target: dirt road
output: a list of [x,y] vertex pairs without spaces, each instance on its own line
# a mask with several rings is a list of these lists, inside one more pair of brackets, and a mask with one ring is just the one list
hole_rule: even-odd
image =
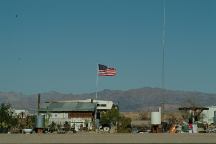
[[9,143],[216,143],[216,134],[104,134],[90,133],[86,133],[84,134],[0,134],[0,143],[4,144]]

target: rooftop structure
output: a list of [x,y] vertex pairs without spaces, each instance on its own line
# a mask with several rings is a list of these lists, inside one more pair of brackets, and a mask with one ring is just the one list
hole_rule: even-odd
[[63,112],[74,111],[78,111],[82,112],[83,111],[87,111],[94,112],[96,108],[96,104],[95,103],[91,103],[75,102],[52,102],[47,104],[46,108],[42,108],[41,107],[40,112],[47,112],[45,111],[54,112]]
[[52,102],[65,103],[80,102],[84,103],[82,102],[89,103],[96,103],[97,105],[97,110],[108,110],[112,109],[112,108],[114,104],[112,101],[100,100],[88,99],[84,99],[86,100],[73,100],[59,101],[54,101]]

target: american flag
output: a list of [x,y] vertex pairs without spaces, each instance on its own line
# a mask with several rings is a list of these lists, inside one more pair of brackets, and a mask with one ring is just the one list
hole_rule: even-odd
[[117,72],[115,68],[110,68],[104,65],[100,64],[98,64],[99,70],[98,71],[98,75],[101,76],[114,76],[118,73]]

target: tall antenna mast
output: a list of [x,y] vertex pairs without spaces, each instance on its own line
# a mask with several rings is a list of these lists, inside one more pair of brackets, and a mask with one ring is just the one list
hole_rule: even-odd
[[165,65],[165,54],[166,40],[165,41],[166,37],[166,4],[165,2],[167,1],[163,0],[163,12],[162,27],[162,66],[161,81],[161,88],[164,89],[165,87],[165,67],[164,69]]
[[162,93],[161,91],[162,101],[161,105],[162,109],[162,113],[164,113],[165,109],[165,96],[163,90],[164,92],[165,86],[165,55],[166,39],[166,0],[163,0],[162,6],[163,4],[162,12],[163,10],[162,15],[162,44],[161,42],[162,48],[162,64],[161,79],[161,85]]

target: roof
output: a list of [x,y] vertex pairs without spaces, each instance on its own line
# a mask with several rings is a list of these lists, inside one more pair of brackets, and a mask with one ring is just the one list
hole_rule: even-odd
[[94,103],[78,102],[51,102],[53,103],[49,103],[46,107],[47,108],[42,108],[41,107],[40,112],[45,112],[49,111],[50,113],[50,111],[55,112],[70,111],[91,111],[91,112],[95,111],[96,107],[96,104]]
[[89,103],[94,102],[92,103],[97,103],[97,109],[100,110],[108,110],[112,109],[113,103],[112,101],[102,100],[87,99],[84,99],[80,100],[71,100],[57,101],[52,101],[55,102],[64,102],[62,103],[67,102],[72,102],[70,103],[75,102],[84,102]]
[[209,108],[205,107],[183,107],[179,108],[179,110],[209,110]]

